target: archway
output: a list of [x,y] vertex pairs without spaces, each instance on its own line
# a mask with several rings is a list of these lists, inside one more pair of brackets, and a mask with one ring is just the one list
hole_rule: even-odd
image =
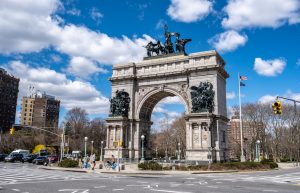
[[[144,100],[142,100],[137,109],[137,113],[138,117],[141,122],[139,125],[141,134],[145,136],[145,140],[143,141],[144,145],[144,154],[147,159],[153,158],[153,152],[161,150],[162,146],[164,146],[165,156],[166,157],[171,154],[170,150],[172,146],[170,144],[177,146],[180,140],[179,137],[180,136],[176,137],[171,134],[171,131],[175,132],[175,128],[169,128],[172,123],[170,120],[178,118],[183,115],[171,116],[167,113],[169,113],[167,107],[174,106],[176,104],[164,104],[164,99],[177,98],[177,107],[179,104],[184,108],[181,112],[185,115],[189,113],[188,110],[188,104],[180,94],[176,91],[170,89],[166,89],[162,90],[154,90],[150,92],[145,96]],[[156,130],[156,137],[161,138],[164,134],[165,138],[160,146],[154,145],[154,133]],[[163,124],[156,122],[159,120],[154,120],[153,114],[159,114],[161,119],[169,119],[164,121],[164,128],[161,129]],[[155,113],[155,108],[160,108],[159,103],[161,106],[163,103],[163,107],[167,109],[158,109]],[[185,138],[181,141],[182,143],[182,147],[186,146],[185,145]],[[170,142],[170,138],[175,139],[176,143]],[[165,121],[169,121],[167,124]]]
[[107,121],[107,141],[105,151],[105,157],[107,158],[116,153],[117,147],[114,142],[119,140],[123,142],[120,148],[120,157],[124,158],[137,159],[141,159],[141,135],[146,134],[150,130],[151,124],[151,114],[156,104],[165,97],[172,96],[178,96],[184,104],[185,108],[186,130],[186,140],[187,144],[186,159],[191,160],[214,161],[223,161],[227,159],[227,133],[226,86],[226,79],[228,75],[224,68],[225,64],[222,58],[214,51],[195,53],[188,55],[180,54],[168,56],[148,58],[139,63],[119,64],[113,66],[113,74],[110,79],[112,86],[111,114]]

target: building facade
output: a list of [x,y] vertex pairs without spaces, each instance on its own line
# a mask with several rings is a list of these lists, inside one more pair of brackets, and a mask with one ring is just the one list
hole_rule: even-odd
[[40,94],[36,94],[32,97],[23,97],[22,102],[21,123],[21,125],[25,125],[39,127],[49,127],[56,128],[58,127],[59,117],[60,101],[56,100],[54,96],[46,95],[44,92],[43,94],[39,93]]
[[[236,115],[232,117],[232,118],[229,122],[229,128],[228,132],[229,136],[229,158],[233,160],[235,159],[239,159],[241,154],[241,141],[240,124],[240,120],[238,115]],[[251,127],[250,123],[246,121],[243,121],[243,145],[244,153],[246,160],[251,160],[253,156],[252,157],[251,146],[252,140],[255,136],[254,135],[253,129]]]
[[18,86],[19,88],[19,79],[12,76],[7,73],[4,69],[0,68],[0,132],[7,132],[12,126],[15,122],[16,109],[18,93],[19,91]]

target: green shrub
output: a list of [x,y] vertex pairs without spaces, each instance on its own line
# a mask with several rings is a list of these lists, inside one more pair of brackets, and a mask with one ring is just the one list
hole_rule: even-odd
[[66,159],[62,160],[61,162],[59,162],[58,166],[60,167],[71,168],[78,167],[78,161],[77,161],[70,159]]
[[143,170],[161,170],[163,169],[161,165],[156,162],[151,161],[149,162],[139,163],[138,165],[138,169],[139,168]]

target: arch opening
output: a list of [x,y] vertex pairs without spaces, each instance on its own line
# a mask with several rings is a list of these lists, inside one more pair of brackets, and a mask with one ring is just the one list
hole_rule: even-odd
[[144,98],[140,104],[137,110],[138,119],[145,121],[151,121],[151,116],[154,109],[157,104],[161,101],[168,97],[172,97],[176,98],[176,101],[174,102],[180,103],[185,106],[184,107],[185,114],[188,114],[188,105],[187,103],[181,95],[176,92],[172,90],[164,90],[162,91],[155,91],[151,92],[147,95]]

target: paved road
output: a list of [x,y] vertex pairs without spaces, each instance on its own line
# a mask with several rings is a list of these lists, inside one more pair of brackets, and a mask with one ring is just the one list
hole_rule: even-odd
[[114,175],[110,174],[84,173],[80,173],[57,171],[42,170],[31,164],[12,163],[0,163],[0,193],[90,193],[108,192],[141,193],[153,193],[157,192],[176,193],[218,193],[222,192],[227,193],[239,193],[243,192],[250,193],[267,192],[290,193],[300,193],[300,169],[281,170],[264,172],[248,173],[214,174],[183,175],[153,176]]

